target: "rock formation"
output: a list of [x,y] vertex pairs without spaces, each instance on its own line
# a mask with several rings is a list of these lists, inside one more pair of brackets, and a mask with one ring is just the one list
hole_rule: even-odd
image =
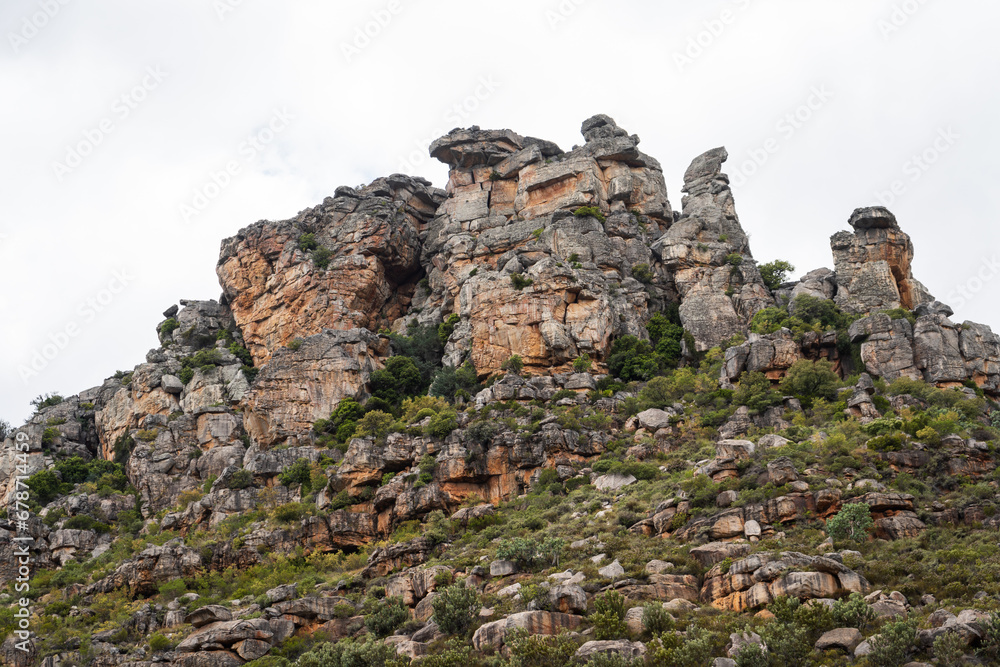
[[913,245],[908,235],[901,231],[894,215],[882,206],[856,209],[849,221],[855,232],[839,232],[831,238],[838,290],[835,300],[845,312],[866,314],[881,310],[900,308],[911,310],[934,299],[912,275]]

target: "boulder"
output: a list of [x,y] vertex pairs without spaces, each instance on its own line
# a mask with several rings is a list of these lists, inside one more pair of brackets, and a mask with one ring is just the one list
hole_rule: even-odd
[[854,651],[864,638],[860,631],[855,628],[838,628],[824,633],[815,644],[816,649],[822,651],[833,649],[841,650],[845,652],[849,655],[853,655]]

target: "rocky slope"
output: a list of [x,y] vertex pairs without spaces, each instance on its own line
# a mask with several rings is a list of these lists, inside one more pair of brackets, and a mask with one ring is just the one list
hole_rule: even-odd
[[[145,362],[73,397],[47,397],[29,422],[7,435],[0,465],[0,492],[12,510],[0,529],[0,582],[14,603],[21,544],[32,552],[28,630],[14,615],[0,616],[3,664],[179,665],[398,664],[632,664],[725,664],[749,645],[765,644],[770,664],[841,664],[869,653],[869,664],[887,664],[887,637],[903,636],[903,654],[926,657],[1000,650],[995,550],[987,548],[998,526],[996,443],[1000,421],[1000,339],[985,324],[961,323],[912,276],[913,245],[889,210],[859,208],[831,242],[834,265],[780,286],[764,281],[737,215],[720,147],[695,158],[684,177],[682,209],[670,206],[661,167],[612,118],[597,115],[582,124],[584,143],[570,151],[508,130],[456,129],[429,147],[451,169],[445,191],[402,174],[347,188],[288,221],[256,223],[223,242],[217,271],[224,293],[219,301],[183,301],[167,310]],[[18,476],[29,477],[30,516],[17,521]],[[849,535],[839,529],[853,511],[871,522]]]

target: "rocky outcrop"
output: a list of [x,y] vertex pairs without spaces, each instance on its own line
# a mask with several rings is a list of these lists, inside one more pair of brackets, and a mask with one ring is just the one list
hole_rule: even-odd
[[280,349],[270,359],[257,378],[246,397],[243,424],[248,434],[262,447],[270,447],[282,442],[293,446],[309,443],[300,441],[318,419],[328,418],[343,398],[354,398],[362,401],[368,396],[365,387],[371,374],[382,365],[381,359],[389,354],[389,340],[363,329],[339,330],[326,329],[316,335],[306,338],[294,349]]
[[740,612],[765,606],[779,596],[797,597],[802,600],[818,598],[830,598],[851,593],[868,593],[870,585],[863,577],[844,565],[839,555],[813,556],[792,552],[778,554],[760,553],[734,561],[725,573],[721,564],[717,564],[706,574],[701,593],[701,600],[719,609]]
[[739,222],[728,178],[721,170],[729,155],[723,147],[704,154],[695,159],[685,174],[683,214],[653,245],[653,250],[673,277],[673,288],[680,300],[680,316],[685,329],[694,336],[697,349],[703,351],[720,344],[734,335],[745,333],[754,314],[763,308],[775,305],[773,297],[765,286],[750,252],[749,241]]
[[912,276],[913,245],[908,235],[901,231],[894,215],[883,207],[856,209],[848,220],[855,232],[839,232],[831,238],[838,289],[835,300],[845,312],[867,314],[881,310],[900,308],[912,310],[919,305],[933,300],[927,289]]
[[279,222],[260,221],[223,242],[217,272],[235,320],[257,365],[265,364],[276,350],[296,339],[319,334],[325,329],[366,329],[377,331],[405,313],[420,276],[420,235],[444,198],[444,194],[422,179],[393,174],[357,190],[344,186],[318,206],[301,212],[295,219]]
[[944,305],[932,311],[924,307],[913,326],[907,319],[892,319],[889,314],[881,313],[862,318],[850,326],[849,333],[852,342],[860,345],[861,358],[870,373],[891,381],[901,377],[924,380],[942,387],[956,387],[971,379],[986,392],[996,395],[1000,390],[1000,338],[987,326],[969,322],[957,325],[947,318],[951,310]]
[[[446,360],[455,366],[467,356],[483,376],[497,371],[504,360],[517,353],[530,371],[562,367],[583,353],[602,362],[614,338],[624,334],[643,335],[651,298],[640,281],[663,284],[648,245],[674,220],[659,163],[637,150],[639,138],[628,134],[605,115],[586,120],[582,130],[588,142],[567,154],[555,146],[508,131],[456,130],[433,143],[430,153],[450,166],[447,198],[428,230],[422,259],[429,281],[428,290],[416,293],[419,323],[435,325],[451,313],[461,318],[446,348]],[[593,215],[573,215],[582,208]]]

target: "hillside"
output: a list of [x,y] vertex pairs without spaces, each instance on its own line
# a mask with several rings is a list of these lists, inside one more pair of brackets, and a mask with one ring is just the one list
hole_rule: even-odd
[[721,147],[696,157],[685,174],[681,209],[670,205],[661,165],[607,115],[582,124],[583,144],[570,150],[508,130],[456,129],[431,144],[430,154],[450,167],[446,189],[398,173],[355,188],[345,187],[288,221],[259,221],[222,242],[217,271],[223,294],[218,301],[179,301],[156,327],[160,343],[142,363],[74,396],[42,395],[30,422],[5,434],[0,490],[10,510],[0,530],[1,663],[20,666],[349,667],[364,665],[603,666],[1000,664],[1000,472],[1000,338],[983,323],[957,323],[911,272],[914,245],[890,210],[859,207],[831,240],[833,268],[818,268],[791,282],[787,263],[757,264],[736,211]]

